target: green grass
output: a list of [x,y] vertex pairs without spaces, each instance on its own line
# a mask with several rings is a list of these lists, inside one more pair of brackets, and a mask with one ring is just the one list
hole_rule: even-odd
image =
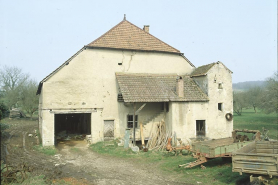
[[183,182],[193,184],[197,184],[197,181],[203,184],[214,184],[218,185],[231,184],[235,184],[236,181],[243,179],[248,180],[250,177],[245,175],[241,176],[237,173],[232,173],[232,167],[230,163],[223,162],[221,158],[215,159],[205,163],[206,169],[201,169],[199,165],[190,169],[180,168],[177,166],[183,164],[196,160],[187,151],[183,151],[183,155],[175,156],[175,154],[164,151],[162,152],[151,151],[145,152],[141,151],[137,153],[134,152],[130,149],[126,149],[118,146],[116,141],[112,141],[110,142],[101,142],[91,145],[90,149],[101,154],[106,155],[132,160],[141,164],[144,163],[144,164],[154,166],[162,170],[165,176],[169,175],[175,176]]
[[73,152],[80,152],[80,149],[78,148],[72,147],[69,149]]
[[262,132],[262,127],[263,127],[269,131],[267,135],[272,139],[278,139],[278,115],[274,113],[270,114],[266,114],[260,111],[259,110],[256,114],[253,110],[254,109],[244,109],[241,116],[234,114],[234,129],[241,129],[260,130],[261,134]]
[[36,145],[32,147],[37,151],[47,155],[55,155],[57,152],[56,148],[51,146],[47,147],[43,147],[42,145]]
[[130,148],[126,149],[125,149],[122,147],[118,147],[117,140],[112,141],[100,142],[99,142],[95,144],[90,145],[90,149],[97,152],[97,153],[110,155],[112,156],[124,158],[131,157],[137,155],[137,154],[133,152]]
[[[185,183],[196,184],[213,184],[217,185],[232,184],[241,184],[249,182],[249,175],[243,174],[242,176],[237,173],[232,173],[232,163],[223,162],[221,158],[217,158],[209,161],[203,164],[207,169],[202,169],[198,166],[188,169],[183,168],[179,168],[178,165],[183,164],[194,161],[195,159],[185,151],[182,155],[176,156],[172,153],[162,152],[156,152],[152,151],[135,153],[130,149],[125,149],[122,147],[118,147],[116,140],[112,142],[101,142],[91,145],[90,149],[99,153],[112,156],[124,158],[129,158],[140,163],[144,162],[144,163],[157,166],[160,169],[166,174],[164,175],[170,174],[176,177]],[[259,111],[256,113],[251,109],[247,109],[243,111],[242,116],[234,115],[234,129],[239,129],[260,130],[262,133],[262,127],[263,127],[269,130],[268,136],[272,139],[278,139],[277,135],[278,133],[278,125],[277,114],[265,114]]]
[[19,185],[17,184],[26,185],[45,185],[49,184],[45,181],[44,176],[45,175],[42,175],[38,176],[31,176],[29,177],[21,183],[12,183],[9,185]]

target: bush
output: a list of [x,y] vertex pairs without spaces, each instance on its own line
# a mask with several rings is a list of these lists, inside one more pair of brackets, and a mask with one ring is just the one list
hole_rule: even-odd
[[2,102],[0,104],[0,120],[1,120],[5,117],[5,113],[8,112],[8,109],[6,105]]
[[4,123],[0,123],[1,137],[2,138],[6,137],[8,134],[5,130],[9,128],[10,126],[9,125]]

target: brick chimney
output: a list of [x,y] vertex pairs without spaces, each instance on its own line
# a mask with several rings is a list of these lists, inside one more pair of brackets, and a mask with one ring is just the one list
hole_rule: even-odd
[[184,96],[184,82],[182,77],[181,76],[177,76],[176,81],[176,92],[178,96],[183,98]]
[[148,33],[149,33],[149,25],[144,25],[143,30]]

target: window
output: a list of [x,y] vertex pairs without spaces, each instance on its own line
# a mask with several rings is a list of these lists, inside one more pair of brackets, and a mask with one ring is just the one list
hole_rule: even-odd
[[[167,102],[165,102],[166,110],[166,112],[169,112],[169,103]],[[161,110],[164,111],[164,103],[162,103],[161,106]]]
[[[133,115],[127,115],[127,128],[133,128]],[[137,125],[138,121],[138,115],[135,115],[135,128],[136,128],[138,124]]]
[[223,110],[223,103],[218,103],[218,110],[221,111]]
[[205,120],[196,120],[196,136],[205,136]]
[[116,99],[120,102],[123,102],[124,100],[122,94],[123,93],[118,93],[118,98]]
[[218,83],[218,89],[223,89],[223,84],[222,83]]

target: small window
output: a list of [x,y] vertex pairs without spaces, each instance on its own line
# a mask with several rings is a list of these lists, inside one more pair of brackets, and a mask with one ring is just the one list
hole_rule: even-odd
[[222,83],[218,83],[218,89],[223,89],[223,84]]
[[119,92],[117,100],[120,102],[123,102],[124,100],[121,92],[120,94]]
[[[166,112],[169,112],[169,103],[167,102],[165,102],[166,110]],[[162,111],[164,111],[164,103],[162,103],[161,108]]]
[[196,136],[205,136],[206,132],[205,131],[205,120],[196,120]]
[[218,110],[221,111],[223,110],[223,103],[218,103]]
[[[127,128],[133,128],[133,115],[127,115]],[[135,128],[137,128],[137,127],[138,123],[137,125],[138,121],[138,115],[135,115]]]

